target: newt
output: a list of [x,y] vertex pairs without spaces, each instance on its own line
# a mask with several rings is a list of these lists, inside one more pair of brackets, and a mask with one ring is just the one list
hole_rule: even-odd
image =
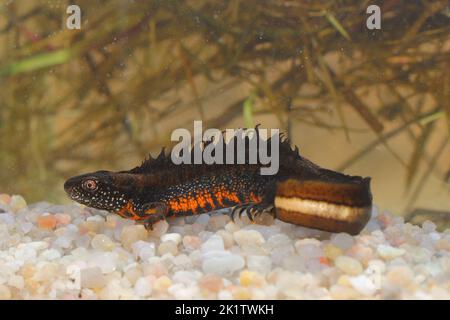
[[[273,175],[260,175],[261,162],[249,163],[247,156],[244,164],[174,164],[169,154],[163,149],[156,158],[149,156],[141,165],[129,170],[116,172],[103,170],[84,174],[69,178],[64,185],[64,189],[71,199],[87,206],[116,213],[124,218],[133,219],[151,229],[153,224],[165,218],[200,214],[220,209],[233,207],[232,216],[245,212],[251,220],[263,212],[269,212],[276,218],[289,223],[331,232],[346,232],[350,234],[358,234],[369,220],[372,206],[372,197],[370,189],[370,177],[351,176],[323,168],[301,156],[297,147],[293,148],[289,140],[283,137],[279,143],[279,171]],[[226,157],[226,143],[224,143],[224,157]]]

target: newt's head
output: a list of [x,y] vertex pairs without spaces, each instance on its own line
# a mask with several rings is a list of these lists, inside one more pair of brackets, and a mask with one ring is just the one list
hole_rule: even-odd
[[69,197],[73,200],[90,207],[111,211],[118,210],[126,204],[128,200],[128,187],[117,183],[114,173],[107,171],[96,171],[98,172],[89,173],[69,178],[64,184],[64,188]]

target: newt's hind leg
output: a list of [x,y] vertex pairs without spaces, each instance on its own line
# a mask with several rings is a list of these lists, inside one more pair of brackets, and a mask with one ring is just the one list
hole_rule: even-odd
[[244,210],[246,214],[250,221],[254,222],[255,218],[262,214],[264,212],[268,212],[273,216],[275,216],[275,211],[272,205],[265,203],[245,203],[247,204],[242,204],[237,206],[233,208],[231,216],[234,223],[236,214],[237,212],[240,219],[241,217]]

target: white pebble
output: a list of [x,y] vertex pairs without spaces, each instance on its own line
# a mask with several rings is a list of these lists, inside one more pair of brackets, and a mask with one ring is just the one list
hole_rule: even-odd
[[361,263],[357,260],[353,258],[346,256],[340,256],[336,258],[335,263],[336,267],[338,268],[345,273],[351,275],[356,275],[360,274],[363,270]]
[[254,230],[240,230],[233,233],[234,240],[241,246],[248,244],[260,245],[264,243],[265,241],[264,237],[258,231]]
[[117,263],[118,254],[115,252],[101,252],[92,255],[89,261],[89,266],[94,267],[98,267],[104,274],[112,272],[117,268],[116,262]]
[[141,297],[145,297],[150,296],[152,292],[152,288],[150,283],[150,279],[146,277],[140,277],[136,282],[134,287],[134,291],[136,294],[137,295]]
[[99,234],[95,235],[91,242],[92,247],[95,249],[99,250],[108,251],[112,250],[115,246],[114,242],[107,236],[103,234]]
[[318,245],[317,244],[309,243],[302,244],[296,243],[296,249],[300,256],[307,260],[312,259],[316,259],[322,256],[324,256],[324,252],[322,248]]
[[81,286],[83,287],[95,289],[96,288],[100,288],[104,287],[106,283],[106,279],[104,275],[102,273],[101,269],[97,267],[93,267],[95,268],[88,268],[81,270],[80,274]]
[[90,221],[101,222],[101,223],[105,222],[105,218],[100,215],[93,215],[95,216],[91,216],[86,219],[86,221]]
[[382,244],[377,246],[377,252],[382,258],[386,260],[391,259],[395,259],[393,258],[399,257],[405,254],[406,251],[404,249],[398,248],[393,247],[389,245],[384,245]]
[[50,261],[55,260],[61,258],[62,255],[61,254],[58,250],[54,249],[47,249],[41,253],[41,257],[45,258],[45,259]]
[[30,232],[33,228],[33,224],[29,222],[24,222],[22,223],[21,223],[20,227],[23,233],[26,234]]
[[373,296],[376,292],[379,289],[371,279],[366,276],[362,275],[359,276],[353,277],[352,278],[351,276],[349,280],[353,288],[356,290],[360,293],[366,296]]
[[208,273],[215,273],[221,275],[229,275],[236,271],[242,269],[245,265],[245,261],[241,256],[233,254],[230,254],[219,257],[214,257],[204,260],[202,264],[202,268],[203,272]]
[[354,242],[354,238],[350,235],[346,233],[339,233],[337,234],[333,234],[331,237],[331,243],[336,246],[341,248],[342,250],[346,250],[353,246]]
[[272,266],[272,262],[270,258],[266,256],[254,255],[249,255],[247,258],[247,266],[249,270],[255,271],[259,272],[263,274],[270,272]]
[[217,235],[213,235],[205,242],[201,245],[201,250],[202,252],[206,252],[218,250],[220,251],[224,250],[224,243],[223,238]]
[[8,285],[16,288],[20,290],[22,290],[24,287],[24,280],[22,276],[20,276],[14,275],[10,277],[8,281]]
[[180,234],[176,233],[167,233],[161,236],[161,240],[162,242],[167,241],[172,241],[176,244],[178,245],[181,241],[182,240],[182,236]]
[[15,223],[15,215],[14,215],[11,213],[0,213],[0,223],[3,223],[7,225],[11,225]]
[[140,240],[139,240],[132,245],[132,250],[135,257],[140,259],[143,261],[145,261],[154,256],[155,256],[155,244],[153,243],[148,242]]
[[27,204],[25,200],[22,196],[18,195],[13,195],[11,198],[10,206],[13,211],[16,212],[27,207]]
[[155,237],[160,237],[166,233],[169,227],[169,225],[167,221],[166,220],[162,220],[152,225],[153,229],[148,232],[149,235]]

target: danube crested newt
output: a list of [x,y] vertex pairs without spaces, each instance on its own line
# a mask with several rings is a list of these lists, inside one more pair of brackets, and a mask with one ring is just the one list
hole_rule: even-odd
[[[352,234],[358,234],[369,220],[372,206],[372,197],[370,189],[370,178],[347,175],[320,167],[300,155],[296,146],[293,150],[288,139],[279,138],[279,171],[273,175],[261,175],[260,170],[262,165],[258,158],[257,163],[250,163],[247,156],[244,164],[175,164],[163,148],[158,158],[149,157],[139,166],[127,171],[112,172],[103,170],[84,174],[70,178],[64,183],[64,189],[71,199],[87,206],[116,213],[122,217],[135,220],[142,223],[148,228],[158,221],[170,217],[193,215],[230,207],[234,207],[232,214],[246,212],[250,219],[265,211],[285,222],[332,232],[346,232]],[[223,139],[223,155],[226,159],[226,144]],[[250,150],[246,143],[246,156]],[[270,144],[272,138],[265,141]],[[193,147],[190,151],[193,159]]]

